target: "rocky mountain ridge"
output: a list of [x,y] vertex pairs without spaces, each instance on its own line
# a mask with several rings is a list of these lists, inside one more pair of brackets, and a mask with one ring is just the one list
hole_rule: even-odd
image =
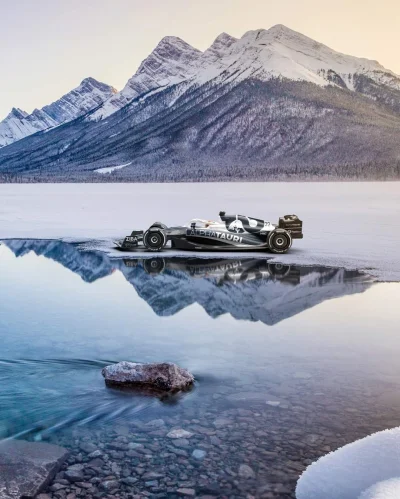
[[49,129],[73,120],[96,108],[117,91],[114,88],[98,81],[93,78],[86,78],[81,82],[79,86],[66,94],[56,101],[49,105],[45,106],[41,109],[36,109],[30,114],[18,108],[14,108],[0,124],[0,148],[6,146],[37,132]]

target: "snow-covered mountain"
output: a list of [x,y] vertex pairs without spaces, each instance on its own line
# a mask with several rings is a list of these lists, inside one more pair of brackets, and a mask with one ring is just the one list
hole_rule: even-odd
[[[252,179],[257,180],[296,178],[359,178],[381,179],[400,178],[400,77],[375,61],[342,54],[284,26],[278,25],[266,30],[249,31],[238,39],[222,33],[207,50],[202,53],[177,37],[165,37],[131,78],[122,91],[108,96],[103,103],[85,115],[84,119],[70,121],[44,134],[35,134],[0,151],[0,173],[15,174],[50,180],[54,175],[63,180],[175,181]],[[29,165],[25,164],[27,150],[29,154]],[[113,172],[100,176],[99,171]],[[50,112],[51,119],[59,119]]]
[[136,98],[146,96],[151,92],[187,80],[191,81],[193,85],[206,82],[227,71],[238,81],[253,78],[264,82],[275,78],[285,78],[292,81],[303,81],[313,83],[321,86],[334,85],[354,91],[357,87],[357,78],[362,75],[371,78],[375,83],[387,85],[400,91],[400,78],[375,61],[345,55],[338,52],[282,25],[277,25],[267,30],[261,29],[248,32],[239,40],[225,33],[221,34],[204,54],[177,37],[165,37],[152,53],[141,65],[122,91],[109,98],[90,118],[94,120],[104,119]]
[[321,86],[334,85],[356,91],[358,75],[367,76],[377,83],[390,86],[400,91],[400,80],[398,76],[382,67],[378,62],[341,54],[313,40],[282,25],[277,25],[268,30],[262,29],[248,32],[239,40],[225,33],[221,34],[203,54],[177,37],[165,37],[153,52],[141,65],[138,71],[128,82],[124,89],[109,99],[90,118],[95,120],[105,118],[137,97],[144,96],[149,92],[186,80],[192,80],[193,84],[203,83],[224,71],[229,70],[236,80],[254,78],[263,81],[267,81],[273,78],[284,78],[294,81],[304,81],[314,83]]
[[282,25],[277,25],[267,30],[261,29],[247,32],[242,38],[232,45],[223,54],[222,66],[230,67],[232,72],[239,72],[239,78],[245,79],[252,77],[265,81],[275,78],[285,78],[292,81],[302,81],[314,83],[321,86],[333,85],[352,90],[356,90],[357,85],[355,81],[358,75],[368,76],[377,83],[387,85],[400,91],[400,78],[396,75],[382,66],[376,61],[345,55],[311,39]]
[[9,114],[0,124],[0,147],[3,147],[39,131],[45,130],[73,120],[96,108],[117,91],[114,88],[98,81],[93,78],[85,78],[78,87],[63,96],[58,100],[40,109],[35,109],[30,115],[21,109],[13,108]]

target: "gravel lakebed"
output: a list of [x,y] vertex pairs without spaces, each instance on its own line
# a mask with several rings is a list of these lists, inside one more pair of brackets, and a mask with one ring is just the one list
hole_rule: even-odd
[[266,387],[265,383],[253,384],[251,389],[236,382],[232,385],[216,387],[213,393],[205,393],[194,403],[186,404],[184,398],[169,406],[161,403],[157,414],[139,413],[136,418],[121,419],[85,426],[75,425],[52,435],[50,441],[67,448],[71,453],[62,469],[38,499],[112,498],[131,499],[144,497],[253,498],[295,498],[295,488],[298,477],[307,466],[320,457],[348,443],[380,430],[400,425],[399,402],[395,401],[397,388],[391,381],[371,383],[358,382],[339,390],[334,378],[330,385],[300,372],[295,374],[291,380]]

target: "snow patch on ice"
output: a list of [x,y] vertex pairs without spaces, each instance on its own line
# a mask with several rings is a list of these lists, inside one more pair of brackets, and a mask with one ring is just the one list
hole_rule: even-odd
[[130,165],[133,162],[128,162],[130,163],[126,163],[126,164],[109,167],[99,168],[101,169],[96,169],[95,172],[102,174],[107,174],[112,172],[116,170],[118,170]]
[[371,487],[360,495],[359,499],[400,499],[400,478],[394,478],[379,483]]
[[345,446],[321,458],[307,468],[298,481],[296,492],[296,499],[398,499],[400,495],[400,427],[379,432]]

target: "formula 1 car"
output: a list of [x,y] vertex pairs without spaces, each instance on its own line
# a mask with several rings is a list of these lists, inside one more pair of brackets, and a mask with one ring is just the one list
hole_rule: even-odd
[[169,227],[159,222],[155,222],[147,231],[135,230],[122,241],[116,243],[119,249],[128,251],[138,249],[140,242],[148,251],[161,251],[170,242],[171,248],[198,251],[224,251],[255,250],[269,250],[274,253],[285,253],[290,249],[293,239],[303,239],[302,222],[296,215],[287,215],[279,219],[279,224],[273,224],[267,221],[240,215],[228,215],[224,212],[219,212],[220,221],[213,221],[198,219],[193,219],[186,225],[174,227]]

